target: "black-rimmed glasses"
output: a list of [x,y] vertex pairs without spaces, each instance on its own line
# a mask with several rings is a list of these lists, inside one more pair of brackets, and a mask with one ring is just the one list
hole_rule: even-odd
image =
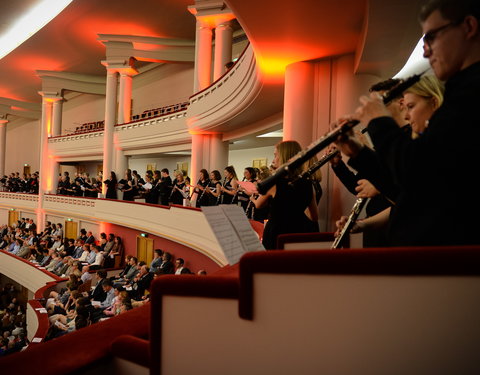
[[424,34],[423,38],[423,42],[425,46],[427,46],[428,50],[431,51],[432,46],[431,46],[439,32],[446,29],[450,27],[459,25],[462,21],[458,22],[459,21],[455,22],[451,22],[439,27],[429,31]]

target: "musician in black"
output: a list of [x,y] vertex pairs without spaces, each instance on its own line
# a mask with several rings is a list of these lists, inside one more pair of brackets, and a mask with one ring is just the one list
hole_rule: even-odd
[[110,174],[110,178],[102,182],[106,185],[107,188],[106,193],[106,198],[109,199],[117,199],[117,190],[116,192],[117,186],[117,180],[115,172],[111,171]]
[[236,204],[237,202],[238,184],[238,180],[236,172],[233,166],[227,166],[224,171],[224,183],[222,184],[221,191],[222,192],[220,202],[222,204]]
[[173,185],[173,187],[171,193],[170,199],[169,199],[171,204],[181,205],[183,204],[183,200],[188,198],[187,188],[188,190],[188,188],[182,172],[181,171],[176,175],[176,179]]
[[123,200],[128,201],[132,201],[134,200],[133,179],[131,169],[127,169],[125,172],[124,178],[118,181],[118,185],[120,189],[123,193]]
[[200,172],[200,177],[195,187],[194,192],[196,195],[196,207],[199,207],[208,205],[208,196],[206,193],[206,189],[210,182],[208,171],[205,169],[201,169]]
[[[251,207],[251,203],[249,206],[250,201],[250,197],[251,193],[250,193],[239,184],[237,198],[245,212],[247,212],[247,208]],[[244,177],[242,181],[246,181],[248,182],[255,183],[257,176],[255,169],[251,167],[246,167],[244,171]]]
[[168,207],[169,202],[169,198],[171,194],[173,183],[171,178],[169,175],[169,169],[165,168],[161,170],[160,175],[160,180],[156,184],[156,188],[158,192],[158,198],[159,196],[158,202],[162,205],[167,205]]
[[206,198],[208,206],[214,206],[218,204],[220,200],[221,194],[221,173],[217,170],[213,170],[210,174],[210,180],[208,185],[205,190]]
[[[357,110],[355,117],[368,125],[368,131],[380,158],[386,162],[401,188],[395,209],[390,218],[389,239],[391,246],[422,246],[478,244],[478,215],[480,204],[476,185],[471,182],[472,171],[477,170],[480,159],[480,130],[477,107],[480,100],[480,13],[480,2],[476,0],[432,0],[423,7],[420,17],[424,34],[424,56],[428,58],[437,78],[446,82],[444,101],[430,119],[428,126],[423,133],[415,139],[403,135],[389,115],[380,97],[361,97],[362,106]],[[364,157],[362,147],[355,148],[355,143],[348,139],[348,147],[355,159]],[[445,179],[445,171],[454,171],[455,181]]]
[[[254,201],[256,207],[263,207],[270,199],[270,215],[264,230],[262,242],[266,249],[273,249],[277,248],[277,236],[284,233],[310,233],[319,231],[317,207],[314,190],[312,183],[309,179],[297,178],[300,173],[306,168],[305,164],[294,170],[290,170],[286,178],[280,178],[275,185],[264,194]],[[273,163],[276,168],[285,163],[295,155],[302,150],[297,141],[283,141],[276,145],[274,153],[274,161]]]

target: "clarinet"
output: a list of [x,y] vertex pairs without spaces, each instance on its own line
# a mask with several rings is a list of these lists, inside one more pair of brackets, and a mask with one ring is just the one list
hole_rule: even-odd
[[367,198],[358,198],[355,203],[348,218],[346,223],[342,229],[340,233],[336,238],[331,247],[331,249],[337,249],[342,247],[346,239],[362,210],[368,200]]
[[297,179],[309,178],[310,177],[320,168],[334,157],[340,153],[340,151],[338,150],[334,150],[326,154],[313,164],[305,171],[300,174]]
[[[358,120],[352,120],[329,132],[315,141],[305,149],[296,154],[292,159],[278,168],[274,174],[258,184],[258,190],[260,194],[265,194],[279,179],[284,177],[288,174],[290,170],[294,170],[303,164],[336,140],[341,136],[347,133],[360,123]],[[426,71],[412,76],[400,83],[382,97],[384,104],[388,104],[402,94],[407,89],[419,81],[421,77]]]
[[[219,195],[218,199],[217,197],[217,201],[218,203],[216,204],[223,204],[224,192],[222,191]],[[227,178],[228,177],[224,177],[224,181],[223,182],[222,187],[225,187]]]
[[[202,192],[198,198],[197,202],[201,202],[202,199],[206,191],[206,187],[209,185],[207,184],[204,188]],[[202,185],[199,183],[196,184],[199,185],[199,184]],[[197,194],[198,196],[198,191]],[[199,181],[200,183],[200,180]]]

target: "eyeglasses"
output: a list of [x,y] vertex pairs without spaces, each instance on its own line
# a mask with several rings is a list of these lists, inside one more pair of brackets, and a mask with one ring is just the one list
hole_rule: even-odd
[[423,38],[423,42],[425,46],[427,46],[428,50],[431,51],[432,47],[432,43],[433,43],[436,37],[439,32],[446,29],[450,27],[459,25],[463,20],[462,21],[452,22],[429,31],[424,34]]

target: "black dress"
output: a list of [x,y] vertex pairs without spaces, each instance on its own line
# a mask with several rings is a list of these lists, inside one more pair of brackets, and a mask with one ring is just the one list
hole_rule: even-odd
[[289,184],[288,179],[281,179],[276,185],[276,191],[275,196],[271,199],[269,219],[265,227],[263,235],[263,244],[266,249],[277,249],[277,238],[279,234],[290,233],[310,233],[319,231],[318,222],[313,222],[306,216],[305,211],[309,205],[313,197],[313,189],[311,181],[303,179],[298,180],[293,184]]
[[[207,197],[207,205],[209,206],[213,206],[218,205],[220,196],[218,197],[217,197],[210,193],[206,193]],[[214,181],[210,180],[208,186],[212,192],[217,192],[217,189],[220,189],[221,185],[219,181]]]
[[109,199],[117,199],[117,195],[116,188],[117,182],[115,181],[110,180],[106,180],[103,182],[107,185],[106,198]]
[[128,201],[133,201],[134,199],[135,192],[133,186],[133,180],[131,179],[129,180],[125,180],[123,189],[124,193],[123,196],[123,200]]
[[[196,188],[195,191],[197,194],[196,207],[206,206],[209,205],[208,194],[204,191],[206,190],[201,190]],[[202,182],[200,179],[196,184],[201,186],[205,189],[210,183],[210,181],[211,180],[207,179]]]
[[174,190],[170,199],[171,204],[182,205],[184,197],[181,191],[183,191],[185,187],[186,183],[184,181],[180,182],[176,181],[174,185]]
[[[235,204],[237,201],[237,196],[235,195],[231,195],[226,193],[222,193],[221,198],[221,204]],[[224,187],[228,190],[233,190],[231,183],[233,179],[233,178],[224,183],[223,187]]]

